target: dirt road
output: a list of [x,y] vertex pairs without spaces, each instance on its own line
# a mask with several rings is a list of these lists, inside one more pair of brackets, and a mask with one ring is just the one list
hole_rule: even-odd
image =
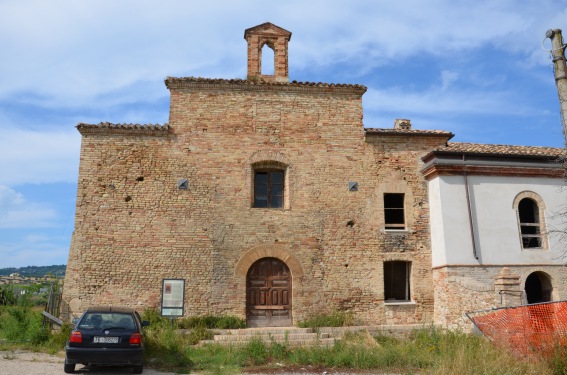
[[[51,355],[43,353],[36,353],[18,350],[16,351],[0,351],[0,375],[63,375],[64,354],[55,355]],[[351,371],[329,370],[299,367],[295,369],[274,369],[254,371],[249,369],[243,373],[247,375],[358,375],[365,375],[383,373],[374,371]],[[76,374],[116,375],[131,374],[131,367],[98,367],[90,368],[77,365]],[[146,367],[143,372],[144,375],[175,375],[174,373],[157,371]],[[205,375],[201,373],[191,373],[194,375]]]
[[[64,355],[50,355],[42,353],[34,353],[22,351],[0,351],[0,375],[59,375],[64,374],[63,369]],[[127,367],[108,367],[86,368],[81,365],[77,365],[75,373],[82,374],[117,375],[131,374],[131,368]],[[145,368],[143,374],[148,375],[174,375],[173,373],[156,371],[156,370]]]

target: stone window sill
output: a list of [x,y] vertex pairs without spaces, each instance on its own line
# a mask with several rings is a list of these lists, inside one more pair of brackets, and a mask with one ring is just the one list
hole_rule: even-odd
[[381,231],[382,233],[394,235],[399,234],[409,234],[413,233],[413,231],[409,229],[382,229]]
[[271,212],[278,211],[291,211],[291,208],[275,208],[257,207],[251,207],[250,209],[254,211],[267,211]]
[[412,301],[384,301],[384,305],[387,306],[411,306],[416,305],[416,302]]

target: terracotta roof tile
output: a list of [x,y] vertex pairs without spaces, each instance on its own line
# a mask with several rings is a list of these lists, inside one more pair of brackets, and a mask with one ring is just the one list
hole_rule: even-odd
[[169,130],[169,125],[167,124],[162,125],[158,124],[117,124],[106,122],[100,122],[102,123],[94,124],[80,123],[75,126],[81,134],[103,133],[116,134],[138,134],[161,135],[167,135]]
[[382,128],[364,128],[366,134],[373,135],[411,135],[434,136],[446,136],[451,138],[455,135],[453,133],[441,130],[429,130],[407,129],[396,129],[390,128],[386,129]]
[[522,146],[506,145],[484,144],[452,142],[448,142],[446,146],[440,146],[433,151],[436,153],[462,153],[505,156],[531,156],[556,157],[565,156],[566,152],[564,148],[545,147],[533,146]]
[[300,82],[296,81],[286,82],[277,82],[265,81],[260,78],[256,80],[236,79],[205,78],[199,77],[167,77],[164,82],[168,88],[176,87],[193,84],[218,85],[240,85],[250,87],[275,87],[310,88],[323,88],[331,90],[335,89],[340,91],[345,90],[351,90],[361,94],[367,91],[367,87],[363,85],[353,84],[341,84],[317,82]]

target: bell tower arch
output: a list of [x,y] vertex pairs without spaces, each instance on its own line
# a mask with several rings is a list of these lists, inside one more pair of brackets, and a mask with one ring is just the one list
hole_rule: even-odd
[[[245,30],[244,37],[248,44],[247,80],[261,80],[269,82],[289,82],[288,61],[288,43],[291,38],[291,32],[277,26],[268,22]],[[262,74],[262,50],[265,46],[271,48],[274,53],[273,65],[274,63],[273,75],[266,75]],[[270,61],[264,61],[265,64],[270,64]]]

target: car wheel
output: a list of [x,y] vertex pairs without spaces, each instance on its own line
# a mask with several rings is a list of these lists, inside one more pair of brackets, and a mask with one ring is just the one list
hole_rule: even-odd
[[75,364],[69,364],[65,363],[64,366],[64,372],[67,373],[74,373],[75,369]]
[[133,374],[141,374],[143,371],[143,364],[139,364],[141,365],[134,365],[133,370]]

